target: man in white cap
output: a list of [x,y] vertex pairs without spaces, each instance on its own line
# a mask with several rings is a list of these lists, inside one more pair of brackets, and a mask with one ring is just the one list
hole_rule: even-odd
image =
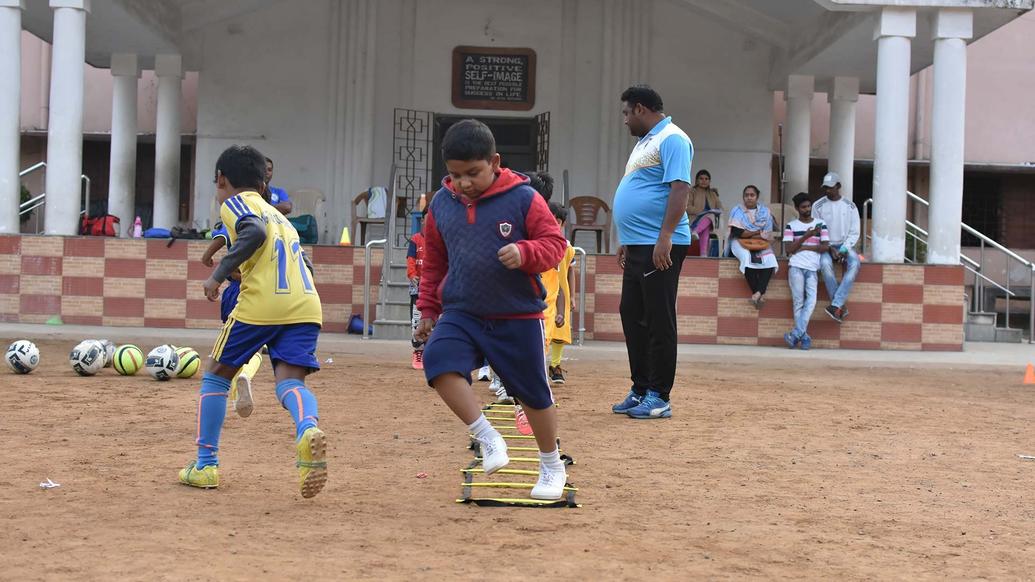
[[[814,203],[812,214],[828,226],[830,241],[829,251],[821,256],[821,275],[831,301],[825,312],[838,323],[842,323],[849,313],[845,305],[853,286],[860,267],[860,259],[854,248],[860,238],[860,213],[853,202],[842,197],[840,178],[837,173],[829,172],[824,177],[822,185],[824,196]],[[844,263],[844,276],[839,284],[836,278],[834,268],[837,263]]]

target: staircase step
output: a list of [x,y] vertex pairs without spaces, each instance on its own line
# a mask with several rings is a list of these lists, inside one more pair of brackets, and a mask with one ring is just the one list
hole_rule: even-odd
[[995,343],[1021,343],[1023,339],[1022,330],[1018,328],[1005,329],[1003,328],[995,328]]
[[412,337],[412,329],[410,320],[403,321],[397,320],[381,320],[379,319],[374,321],[374,337],[378,339],[395,340],[404,340],[409,341]]
[[984,325],[989,325],[993,326],[996,324],[997,316],[995,312],[970,312],[967,316],[967,324]]
[[995,325],[966,323],[964,328],[966,341],[981,342],[996,342],[996,330]]

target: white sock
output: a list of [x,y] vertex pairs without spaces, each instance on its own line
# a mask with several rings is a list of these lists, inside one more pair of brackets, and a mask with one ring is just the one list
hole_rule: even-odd
[[554,470],[563,469],[563,463],[560,457],[559,450],[556,449],[551,452],[545,452],[540,451],[539,454],[541,464]]
[[468,426],[469,432],[474,435],[476,439],[484,441],[497,432],[496,430],[487,419],[484,414],[481,414],[479,418],[473,423]]

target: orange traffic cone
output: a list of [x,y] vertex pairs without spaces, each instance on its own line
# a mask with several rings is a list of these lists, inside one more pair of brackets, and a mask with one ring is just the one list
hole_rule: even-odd
[[1028,384],[1035,384],[1035,368],[1032,364],[1028,364],[1025,375],[1023,383],[1027,385]]

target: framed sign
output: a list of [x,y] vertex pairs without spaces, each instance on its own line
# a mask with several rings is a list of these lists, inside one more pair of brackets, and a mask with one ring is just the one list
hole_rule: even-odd
[[535,95],[536,52],[527,48],[506,48],[459,46],[453,49],[453,65],[452,102],[455,107],[463,109],[480,109],[526,111],[534,107]]

